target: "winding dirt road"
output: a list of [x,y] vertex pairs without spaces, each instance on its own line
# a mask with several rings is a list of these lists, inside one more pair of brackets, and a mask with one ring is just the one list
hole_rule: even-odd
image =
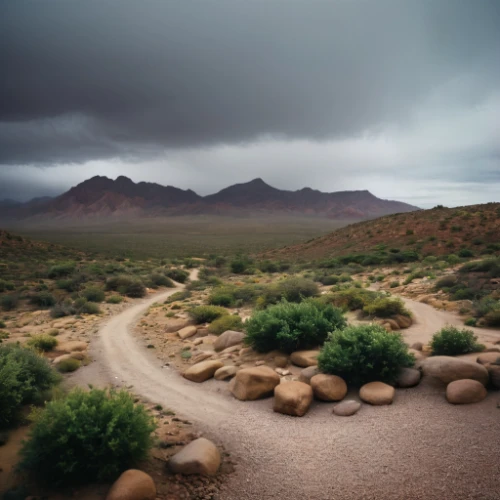
[[[332,404],[314,403],[306,417],[294,418],[272,413],[272,399],[246,403],[235,400],[229,393],[225,383],[212,380],[199,385],[186,381],[175,370],[162,366],[151,351],[140,345],[131,332],[131,327],[153,302],[161,301],[177,290],[172,290],[148,298],[113,317],[103,326],[92,344],[92,354],[96,362],[85,368],[88,382],[105,379],[115,384],[132,387],[135,393],[162,405],[195,422],[201,431],[216,442],[223,444],[237,464],[236,473],[231,475],[222,492],[222,499],[352,500],[369,499],[399,500],[500,499],[500,411],[497,407],[500,395],[491,392],[483,403],[459,407],[450,405],[444,400],[444,389],[424,382],[415,389],[398,390],[393,405],[384,407],[363,406],[356,416],[345,418],[332,416]],[[405,333],[408,339],[417,340],[456,320],[451,314],[434,310],[430,306],[405,300],[419,321]]]

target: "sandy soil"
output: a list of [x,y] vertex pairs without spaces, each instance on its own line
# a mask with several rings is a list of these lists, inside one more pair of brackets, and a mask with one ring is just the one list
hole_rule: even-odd
[[[142,347],[133,335],[131,328],[152,303],[166,299],[175,289],[144,300],[110,319],[100,330],[92,345],[91,355],[97,361],[75,373],[75,382],[101,383],[107,381],[128,387],[138,394],[193,421],[204,434],[229,450],[237,464],[236,471],[222,488],[221,499],[285,499],[338,500],[371,499],[397,500],[499,499],[498,466],[500,458],[500,394],[491,392],[482,403],[459,407],[448,404],[444,397],[444,388],[424,380],[417,388],[398,391],[393,405],[384,407],[363,406],[357,415],[347,418],[332,416],[332,404],[314,403],[308,414],[300,419],[273,413],[271,399],[248,403],[234,400],[225,384],[212,380],[199,385],[186,381],[172,368],[164,366],[149,349]],[[409,342],[424,340],[445,324],[453,324],[460,320],[452,314],[405,299],[418,321],[404,333]],[[500,339],[500,332],[479,330],[482,338]]]

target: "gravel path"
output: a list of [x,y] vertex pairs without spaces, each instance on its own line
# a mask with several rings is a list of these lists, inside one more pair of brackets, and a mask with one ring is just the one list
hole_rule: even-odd
[[[496,408],[500,397],[499,393],[490,393],[482,403],[460,407],[449,405],[444,398],[444,389],[424,381],[416,389],[398,390],[393,405],[384,407],[363,406],[356,416],[344,418],[332,415],[332,404],[314,403],[306,417],[294,418],[272,413],[272,399],[255,402],[239,402],[232,397],[224,384],[213,380],[200,384],[189,383],[174,370],[161,365],[152,352],[139,345],[131,332],[131,327],[153,302],[161,301],[177,290],[172,290],[144,300],[110,319],[101,329],[98,338],[92,343],[92,353],[96,362],[83,369],[86,382],[110,381],[128,387],[138,394],[175,411],[194,422],[206,436],[225,446],[237,464],[236,473],[230,476],[222,492],[222,500],[268,499],[309,500],[355,500],[366,499],[395,500],[500,499],[500,409]],[[456,318],[449,313],[437,311],[424,304],[404,300],[419,320],[404,335],[413,341],[422,340],[445,324],[454,322]],[[493,332],[497,339],[500,332]]]

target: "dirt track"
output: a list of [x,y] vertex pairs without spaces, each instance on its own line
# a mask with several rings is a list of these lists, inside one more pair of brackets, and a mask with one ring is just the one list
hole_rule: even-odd
[[[499,467],[500,459],[500,393],[492,393],[480,404],[459,407],[450,405],[444,400],[444,389],[424,381],[416,389],[398,390],[393,406],[379,407],[363,406],[357,415],[347,418],[332,416],[332,405],[315,403],[304,418],[293,418],[273,413],[271,399],[255,402],[240,402],[231,397],[224,383],[212,380],[199,385],[186,381],[175,371],[161,365],[151,352],[138,344],[129,328],[154,301],[162,301],[176,289],[149,298],[123,311],[105,324],[93,344],[92,354],[96,361],[80,372],[87,382],[108,381],[128,387],[133,386],[133,391],[196,422],[197,427],[216,442],[223,443],[237,463],[236,473],[231,476],[223,492],[223,499],[351,500],[366,499],[396,500],[500,499]],[[444,325],[456,321],[452,314],[435,310],[426,305],[406,300],[419,322],[406,331],[405,336],[412,341],[421,340]]]

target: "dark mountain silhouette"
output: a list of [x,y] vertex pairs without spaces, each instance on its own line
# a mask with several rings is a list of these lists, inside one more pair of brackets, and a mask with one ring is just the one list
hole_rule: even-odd
[[56,218],[66,217],[147,216],[203,214],[240,215],[266,213],[285,213],[289,214],[319,216],[340,219],[356,219],[371,218],[394,213],[414,211],[418,208],[402,202],[385,200],[376,197],[368,191],[345,191],[326,193],[307,188],[296,191],[281,190],[269,185],[259,178],[246,183],[232,185],[214,194],[203,197],[190,190],[183,190],[175,187],[143,182],[135,183],[127,177],[121,176],[114,180],[101,176],[96,176],[79,184],[56,198],[33,200],[25,204],[9,205],[3,210],[12,217],[21,218],[33,217]]

